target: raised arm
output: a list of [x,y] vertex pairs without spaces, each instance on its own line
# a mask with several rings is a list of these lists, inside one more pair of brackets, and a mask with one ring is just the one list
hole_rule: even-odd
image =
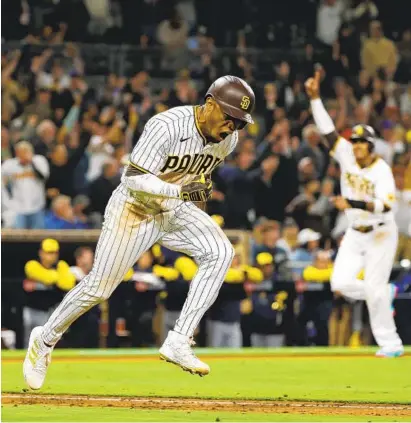
[[332,150],[340,136],[337,132],[334,123],[326,110],[320,97],[320,82],[321,74],[319,70],[316,70],[314,77],[308,79],[305,84],[306,91],[309,97],[313,116],[316,125],[327,142],[323,144],[330,150]]
[[15,70],[19,62],[21,55],[21,50],[17,50],[13,52],[13,56],[11,60],[3,67],[2,68],[1,74],[2,82],[7,80],[12,77],[11,76]]

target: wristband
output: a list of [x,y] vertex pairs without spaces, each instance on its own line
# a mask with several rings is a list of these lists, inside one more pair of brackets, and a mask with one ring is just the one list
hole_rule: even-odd
[[346,200],[351,207],[357,209],[367,210],[367,203],[364,201],[352,200],[346,199]]

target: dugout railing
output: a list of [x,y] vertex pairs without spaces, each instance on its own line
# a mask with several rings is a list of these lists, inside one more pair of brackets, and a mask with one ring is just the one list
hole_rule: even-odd
[[[81,246],[90,246],[94,250],[101,230],[28,230],[2,229],[2,318],[3,324],[8,321],[12,321],[10,329],[15,330],[17,335],[17,347],[22,348],[22,312],[25,297],[23,288],[24,274],[24,265],[29,260],[38,258],[38,252],[41,241],[46,238],[54,238],[60,242],[60,258],[67,261],[70,265],[74,265],[74,251]],[[411,343],[411,289],[399,294],[397,302],[397,322],[406,339]],[[339,345],[344,344],[350,332],[350,312],[345,308],[339,322],[330,322],[330,343]],[[237,230],[225,230],[226,234],[233,243],[237,245],[236,250],[240,253],[243,263],[249,263],[251,240],[251,232]],[[100,346],[105,347],[107,343],[108,302],[101,304]],[[391,277],[395,282],[411,271],[409,263],[403,262],[394,265]],[[294,269],[303,268],[308,264],[304,262],[290,262],[289,266]],[[293,284],[296,280],[290,278],[289,283]]]

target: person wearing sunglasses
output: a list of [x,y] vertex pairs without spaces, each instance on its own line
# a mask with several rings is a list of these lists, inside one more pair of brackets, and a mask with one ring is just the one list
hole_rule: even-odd
[[[305,87],[309,97],[314,121],[326,141],[332,157],[339,162],[341,170],[341,196],[333,197],[333,203],[338,210],[345,212],[348,222],[348,228],[338,251],[331,280],[331,288],[338,295],[342,295],[353,300],[365,300],[368,308],[373,335],[380,348],[375,355],[379,357],[398,357],[404,354],[402,342],[397,332],[393,316],[393,303],[396,293],[394,285],[389,283],[390,276],[398,243],[398,229],[394,219],[393,208],[395,201],[395,185],[392,171],[388,164],[374,153],[375,139],[375,131],[371,126],[360,124],[354,126],[349,141],[337,133],[333,122],[323,105],[320,95],[321,70],[317,69],[314,76],[306,81]],[[364,268],[364,280],[357,279],[357,275]]]

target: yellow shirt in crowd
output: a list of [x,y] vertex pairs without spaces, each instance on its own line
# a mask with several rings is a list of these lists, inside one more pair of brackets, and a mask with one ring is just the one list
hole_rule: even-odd
[[70,272],[70,268],[68,264],[64,261],[60,260],[55,268],[46,268],[39,262],[35,260],[31,260],[26,263],[25,268],[25,273],[27,278],[34,281],[41,283],[48,286],[55,285],[59,288],[65,291],[68,291],[74,287],[76,280],[74,275]]

